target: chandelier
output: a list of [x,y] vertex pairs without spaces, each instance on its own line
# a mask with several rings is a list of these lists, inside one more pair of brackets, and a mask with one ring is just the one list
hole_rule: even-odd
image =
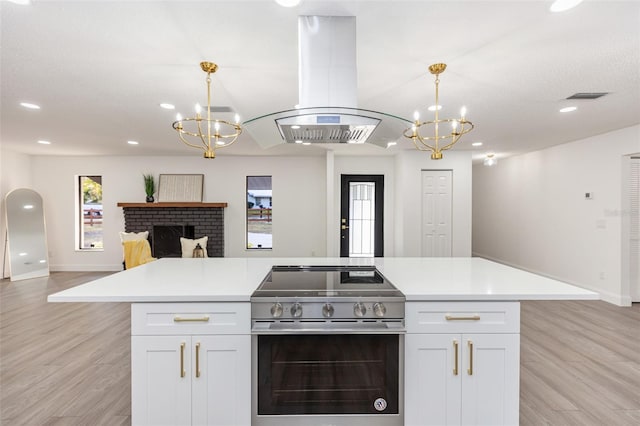
[[[452,119],[439,119],[439,106],[439,75],[444,72],[447,64],[441,63],[430,65],[428,70],[435,76],[435,119],[431,121],[420,122],[418,111],[414,112],[414,124],[403,132],[404,136],[411,139],[418,150],[423,151],[431,151],[431,159],[437,160],[443,158],[442,151],[448,150],[459,140],[461,136],[467,133],[473,129],[473,124],[465,119],[466,108],[462,107],[460,114],[460,118]],[[424,136],[419,132],[423,125],[425,130],[431,129],[432,135],[428,136]],[[450,130],[441,127],[450,127]]]
[[[179,113],[171,126],[177,131],[182,142],[191,147],[202,149],[204,152],[204,158],[215,159],[215,150],[226,147],[234,143],[242,132],[242,128],[239,124],[239,117],[236,113],[235,119],[235,123],[219,119],[215,119],[211,117],[211,73],[215,73],[218,67],[215,63],[209,62],[201,62],[200,66],[203,71],[207,73],[207,102],[206,117],[202,117],[202,108],[198,102],[195,107],[196,114],[195,118],[183,118]],[[190,130],[185,130],[186,126]]]

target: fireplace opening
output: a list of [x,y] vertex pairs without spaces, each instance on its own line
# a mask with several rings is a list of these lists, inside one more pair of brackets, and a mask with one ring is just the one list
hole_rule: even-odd
[[182,257],[182,250],[180,241],[180,237],[194,239],[194,225],[153,225],[152,230],[152,248],[153,256],[157,258],[168,257]]

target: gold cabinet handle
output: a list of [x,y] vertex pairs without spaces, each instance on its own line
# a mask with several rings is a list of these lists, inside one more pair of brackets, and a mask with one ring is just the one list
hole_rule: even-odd
[[457,376],[458,374],[458,367],[459,349],[458,340],[453,340],[454,354],[454,364],[453,375]]
[[200,367],[199,356],[200,348],[200,344],[198,341],[195,346],[196,353],[195,356],[196,366],[195,371],[196,369],[195,375],[198,379],[200,376]]
[[468,375],[473,375],[473,343],[470,339],[468,342],[469,356],[469,362]]
[[185,377],[186,373],[185,369],[184,368],[184,357],[185,345],[186,345],[183,341],[180,346],[180,377],[183,378]]
[[460,317],[447,314],[444,318],[448,321],[478,321],[481,319],[479,315],[467,316],[460,316]]
[[175,316],[173,320],[175,322],[208,322],[210,318],[209,316],[205,316],[197,318],[183,318],[179,316]]

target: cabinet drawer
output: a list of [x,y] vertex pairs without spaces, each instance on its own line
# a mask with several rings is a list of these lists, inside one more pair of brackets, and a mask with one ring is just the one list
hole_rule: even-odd
[[133,303],[131,309],[131,325],[132,335],[164,335],[187,334],[191,335],[208,334],[250,334],[250,304],[245,302],[237,303]]
[[519,333],[520,327],[520,302],[407,302],[406,307],[406,323],[407,333]]

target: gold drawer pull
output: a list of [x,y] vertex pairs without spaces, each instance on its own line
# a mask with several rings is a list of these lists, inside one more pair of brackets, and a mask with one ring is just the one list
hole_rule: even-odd
[[464,317],[459,317],[446,314],[445,319],[448,321],[478,321],[481,319],[479,315],[468,316]]
[[208,322],[210,318],[209,316],[205,316],[198,318],[183,318],[179,316],[175,316],[173,320],[175,321],[173,322]]

